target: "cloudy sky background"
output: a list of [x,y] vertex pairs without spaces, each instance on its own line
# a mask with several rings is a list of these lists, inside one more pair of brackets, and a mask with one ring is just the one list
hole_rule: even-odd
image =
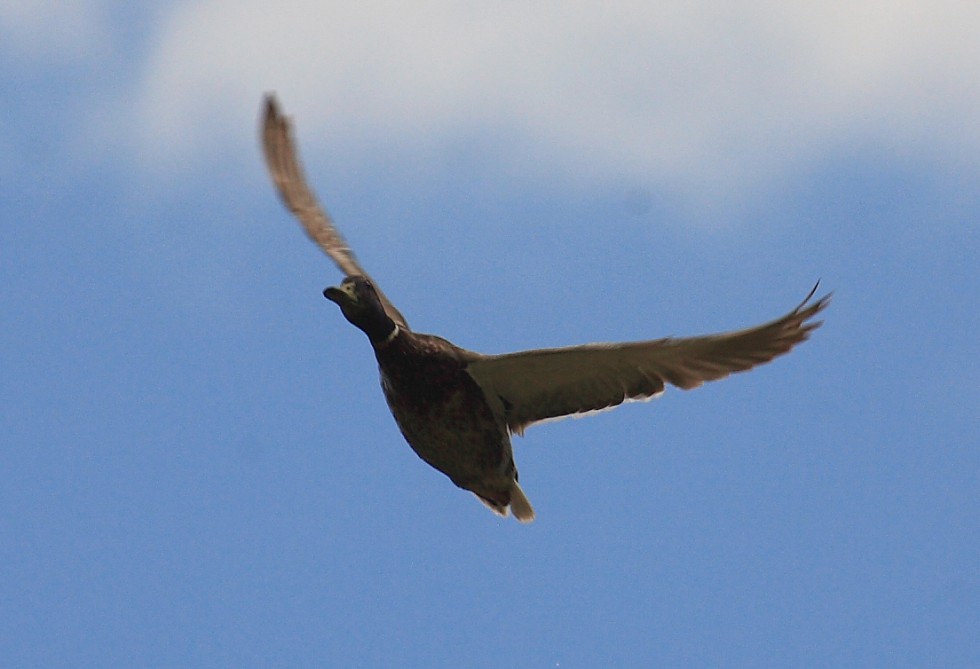
[[[0,662],[5,666],[809,666],[975,666],[980,663],[980,454],[977,301],[980,297],[980,9],[954,2],[569,3],[362,3],[348,9],[303,2],[163,2],[151,9],[111,2],[24,2],[0,1],[0,305],[0,453]],[[751,374],[595,417],[534,428],[514,444],[523,484],[540,517],[529,528],[499,520],[413,456],[387,414],[367,344],[318,293],[340,277],[278,204],[260,162],[255,128],[264,92],[276,91],[295,124],[311,179],[360,257],[414,326],[483,352],[732,329],[767,320],[795,306],[818,278],[836,295],[823,329],[792,355]]]

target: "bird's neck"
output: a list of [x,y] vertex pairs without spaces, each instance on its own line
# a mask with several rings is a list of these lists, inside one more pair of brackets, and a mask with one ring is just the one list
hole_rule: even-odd
[[372,345],[376,348],[383,348],[392,342],[401,333],[401,329],[397,324],[392,321],[392,327],[389,333],[379,340],[371,339]]
[[392,319],[385,314],[382,318],[368,324],[361,328],[369,338],[372,345],[376,348],[387,346],[397,337],[401,329]]

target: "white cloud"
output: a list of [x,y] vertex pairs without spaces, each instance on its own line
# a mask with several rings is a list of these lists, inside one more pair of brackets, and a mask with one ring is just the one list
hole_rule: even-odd
[[854,142],[906,153],[972,160],[980,146],[980,126],[974,119],[980,96],[980,5],[963,2],[856,0],[848,2],[638,2],[462,3],[446,1],[332,3],[304,0],[285,0],[274,5],[256,1],[208,0],[177,6],[159,33],[136,97],[144,140],[156,155],[182,156],[192,147],[222,142],[254,123],[260,92],[275,88],[298,121],[308,154],[316,151],[315,138],[409,151],[497,133],[511,144],[499,149],[536,169],[561,172],[570,179],[593,179],[611,173],[692,193],[709,188],[725,192],[752,187]]

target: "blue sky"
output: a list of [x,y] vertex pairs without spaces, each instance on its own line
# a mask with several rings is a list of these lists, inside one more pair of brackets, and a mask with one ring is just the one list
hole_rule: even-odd
[[[403,666],[407,667],[784,666],[980,666],[980,394],[977,302],[980,298],[979,10],[950,3],[622,3],[612,6],[504,3],[492,10],[443,2],[365,3],[344,11],[308,1],[228,3],[214,0],[135,9],[113,2],[0,2],[0,283],[5,327],[0,330],[0,665],[23,667]],[[279,205],[260,162],[255,128],[262,94],[271,89],[295,118],[310,177],[360,258],[415,327],[483,352],[712,332],[756,324],[793,308],[817,279],[835,295],[823,328],[792,354],[752,373],[589,418],[539,426],[514,442],[523,485],[539,516],[529,527],[495,517],[411,453],[386,410],[368,344],[319,293],[341,277]]]

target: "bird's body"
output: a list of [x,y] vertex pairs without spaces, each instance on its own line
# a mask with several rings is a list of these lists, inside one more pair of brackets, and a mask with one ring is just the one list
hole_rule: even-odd
[[384,395],[402,434],[420,458],[449,477],[458,487],[471,491],[494,512],[506,516],[509,510],[523,523],[534,519],[534,512],[518,482],[510,438],[536,422],[610,408],[628,400],[645,399],[661,393],[667,383],[686,389],[755,367],[791,350],[821,324],[811,319],[828,304],[829,295],[810,303],[816,287],[797,308],[770,323],[734,332],[687,338],[673,338],[614,344],[597,344],[487,356],[460,348],[441,337],[413,332],[404,318],[362,268],[307,185],[292,140],[288,121],[279,113],[274,97],[267,97],[262,129],[267,166],[284,202],[303,225],[310,237],[330,256],[346,276],[339,287],[326,288],[324,295],[339,306],[345,317],[368,336],[378,363]]
[[438,337],[399,330],[391,340],[374,345],[384,395],[403,436],[420,458],[446,475],[459,487],[471,491],[493,510],[502,514],[511,502],[511,493],[517,479],[509,433],[501,416],[496,415],[479,385],[467,371],[469,363],[480,358],[478,354],[463,350]]
[[461,348],[438,336],[412,332],[405,324],[399,325],[387,314],[377,291],[369,280],[361,276],[346,277],[339,287],[325,289],[324,296],[338,304],[347,319],[367,334],[376,356],[385,398],[403,436],[420,458],[446,475],[459,487],[471,491],[494,512],[505,516],[509,505],[519,520],[533,520],[533,511],[518,484],[508,427],[501,399],[486,392],[470,372],[471,366],[490,358]]

